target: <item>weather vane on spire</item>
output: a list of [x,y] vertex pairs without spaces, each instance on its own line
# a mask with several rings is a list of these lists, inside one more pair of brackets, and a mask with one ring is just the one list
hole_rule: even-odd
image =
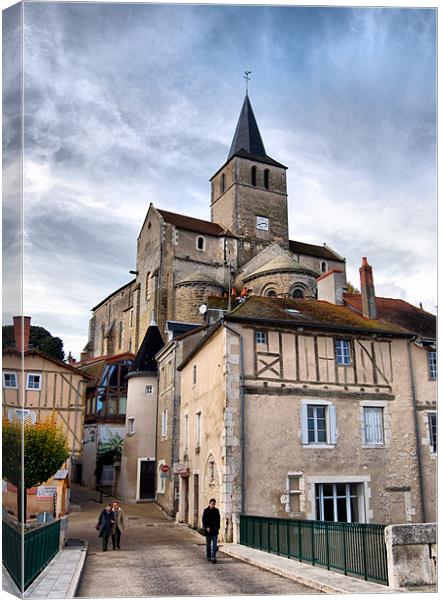
[[248,76],[253,72],[249,71],[245,71],[245,75],[243,77],[246,81],[246,95],[248,95],[248,82],[249,82],[251,78]]

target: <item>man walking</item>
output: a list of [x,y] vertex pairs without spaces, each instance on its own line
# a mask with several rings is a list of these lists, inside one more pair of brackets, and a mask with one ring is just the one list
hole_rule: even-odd
[[219,511],[215,506],[216,502],[215,498],[211,498],[208,507],[203,510],[202,522],[206,537],[206,556],[208,561],[212,561],[213,565],[216,563],[217,541],[220,525],[220,515]]
[[114,521],[111,532],[111,537],[114,551],[116,548],[120,549],[120,545],[121,533],[125,527],[125,523],[123,511],[119,505],[119,502],[115,500],[112,504],[112,508],[114,519]]

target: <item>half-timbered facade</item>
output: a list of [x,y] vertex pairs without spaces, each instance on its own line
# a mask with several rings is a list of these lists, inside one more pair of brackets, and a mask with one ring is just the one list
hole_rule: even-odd
[[[390,319],[382,310],[378,318],[364,316],[361,301],[359,311],[355,298],[337,294],[337,302],[272,298],[252,296],[213,326],[181,365],[181,425],[180,462],[188,466],[188,481],[181,477],[179,519],[197,527],[199,514],[210,496],[216,497],[222,513],[222,534],[225,540],[236,540],[238,514],[244,514],[338,521],[384,523],[420,522],[435,516],[435,460],[424,460],[422,444],[432,457],[432,412],[435,406],[435,391],[421,363],[429,351],[423,348],[424,333],[435,341],[435,317],[401,301],[391,300]],[[404,307],[415,322],[408,325],[402,313]],[[431,430],[426,440],[423,414]],[[428,405],[422,396],[426,387]],[[416,334],[422,327],[422,338]],[[417,438],[417,419],[420,429]]]

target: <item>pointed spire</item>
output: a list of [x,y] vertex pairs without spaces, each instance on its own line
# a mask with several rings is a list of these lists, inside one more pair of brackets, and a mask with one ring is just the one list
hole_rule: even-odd
[[160,331],[155,321],[152,321],[148,328],[142,343],[138,351],[134,361],[131,373],[138,372],[146,372],[157,373],[157,362],[155,359],[155,355],[160,351],[164,344]]
[[242,149],[253,155],[257,156],[266,157],[265,149],[248,95],[246,95],[241,111],[239,119],[229,153],[228,160]]

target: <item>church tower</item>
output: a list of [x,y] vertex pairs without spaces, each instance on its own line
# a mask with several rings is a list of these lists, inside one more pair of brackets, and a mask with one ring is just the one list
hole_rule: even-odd
[[227,160],[211,179],[211,220],[227,228],[240,238],[238,257],[238,266],[243,265],[268,245],[275,242],[285,248],[289,248],[288,235],[287,190],[286,183],[286,167],[268,156],[266,152],[248,95],[246,95]]

